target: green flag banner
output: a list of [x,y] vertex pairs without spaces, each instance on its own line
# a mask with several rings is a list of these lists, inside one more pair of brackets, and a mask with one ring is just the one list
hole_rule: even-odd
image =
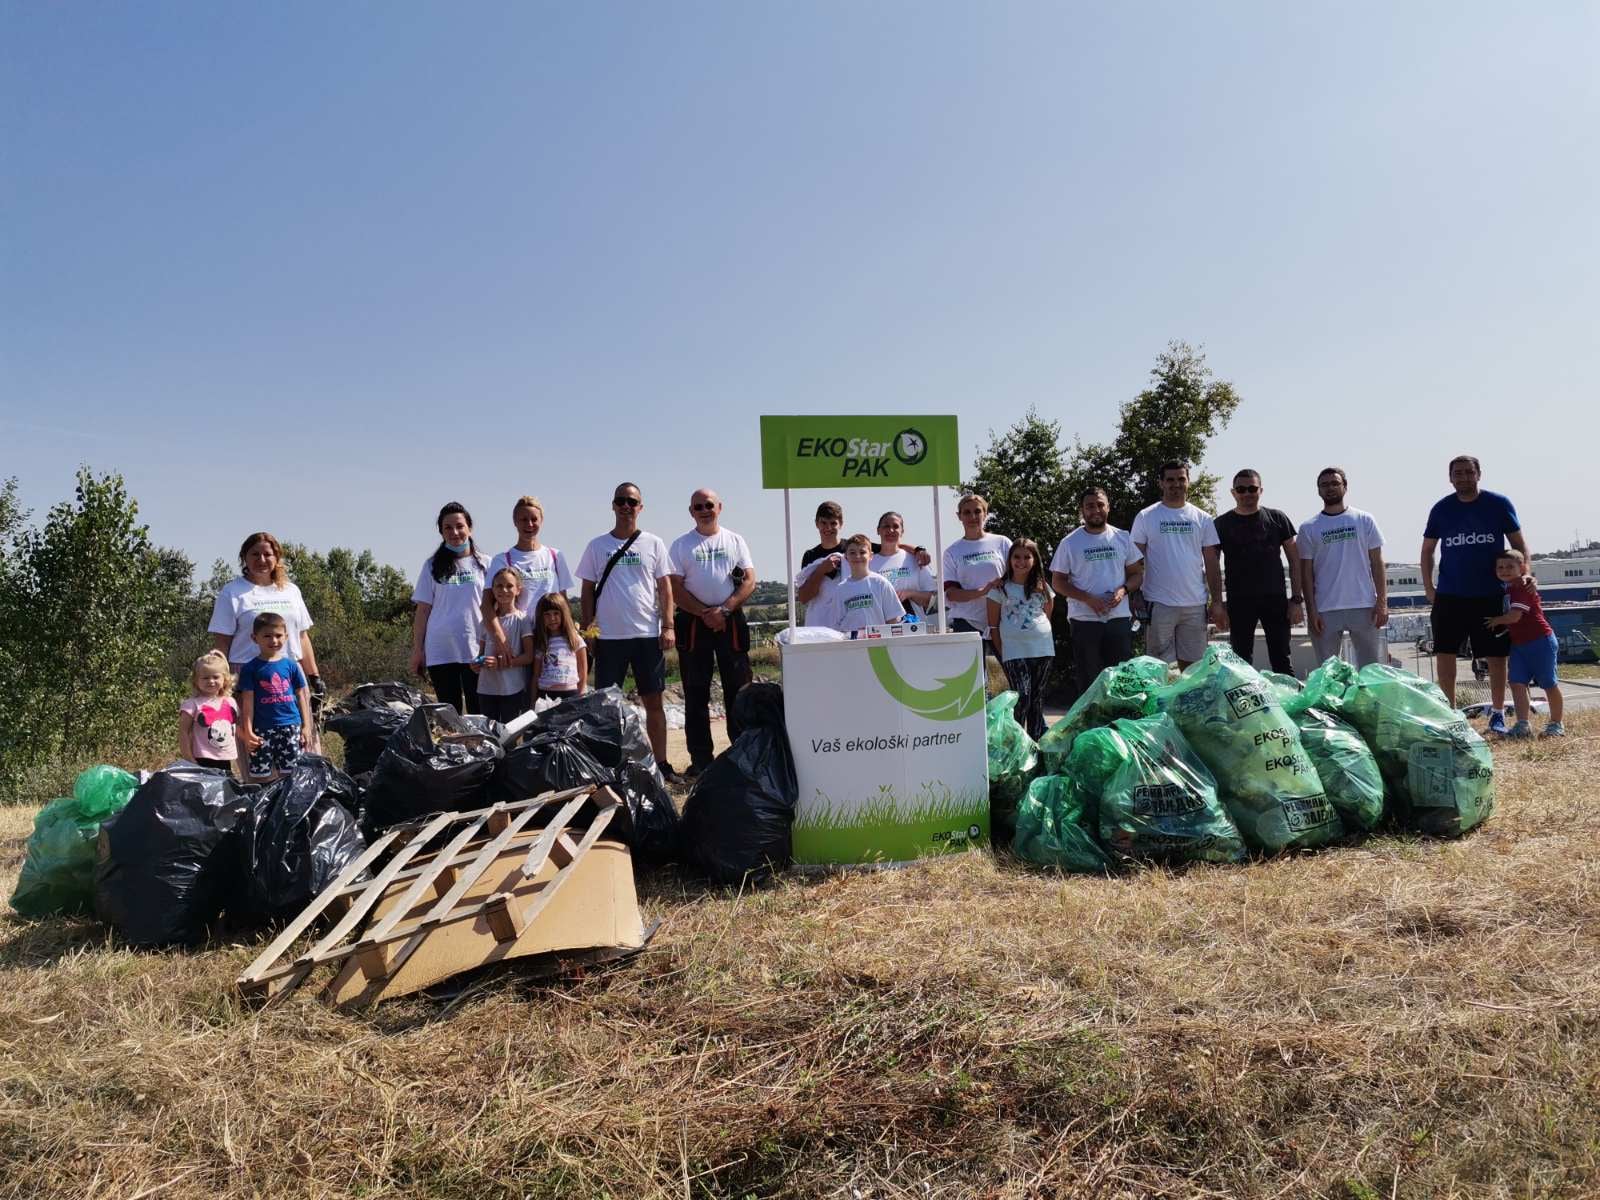
[[768,489],[955,485],[959,483],[959,448],[956,416],[766,415],[761,417],[763,486]]

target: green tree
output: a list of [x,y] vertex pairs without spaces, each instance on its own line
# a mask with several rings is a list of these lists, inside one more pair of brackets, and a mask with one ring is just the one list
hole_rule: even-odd
[[[1175,340],[1159,355],[1151,373],[1151,385],[1120,407],[1116,435],[1107,443],[1074,442],[1070,451],[1062,445],[1060,422],[1044,419],[1033,409],[1002,435],[990,431],[990,445],[975,456],[973,476],[960,489],[982,494],[991,505],[989,528],[1013,539],[1028,536],[1039,542],[1046,567],[1057,543],[1079,524],[1078,499],[1089,486],[1105,488],[1111,503],[1111,524],[1127,530],[1140,509],[1160,499],[1159,466],[1174,459],[1191,463],[1190,501],[1214,512],[1217,476],[1196,470],[1210,438],[1227,425],[1241,401],[1230,383],[1214,380],[1201,350]],[[1056,607],[1057,668],[1051,680],[1058,689],[1066,683],[1070,659],[1064,604]]]
[[78,471],[74,501],[53,506],[40,529],[28,526],[15,508],[14,490],[8,488],[3,532],[8,534],[0,580],[0,629],[4,629],[0,691],[0,772],[60,757],[83,758],[138,744],[171,728],[179,684],[170,675],[170,651],[190,594],[191,563],[180,553],[154,547],[119,474],[98,476],[85,466]]
[[312,632],[319,668],[329,686],[336,689],[366,681],[405,678],[409,670],[410,627],[410,585],[397,569],[377,562],[371,552],[336,547],[324,554],[291,542],[283,547],[287,572],[298,587],[315,622]]

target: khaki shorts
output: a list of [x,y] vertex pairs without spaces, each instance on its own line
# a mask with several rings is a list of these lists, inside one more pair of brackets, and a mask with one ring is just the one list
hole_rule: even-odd
[[1206,606],[1172,606],[1152,601],[1147,636],[1147,654],[1170,661],[1196,662],[1203,656],[1207,641],[1208,624]]

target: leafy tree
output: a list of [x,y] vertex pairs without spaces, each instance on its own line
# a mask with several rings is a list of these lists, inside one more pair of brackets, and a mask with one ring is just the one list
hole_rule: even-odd
[[287,571],[300,590],[316,623],[313,632],[319,668],[332,688],[378,679],[404,678],[409,670],[411,590],[404,576],[392,566],[378,563],[371,552],[336,547],[324,554],[292,542],[283,546]]
[[0,529],[9,535],[0,576],[0,629],[5,630],[0,685],[0,771],[57,757],[84,757],[140,742],[171,726],[178,688],[169,671],[170,649],[190,592],[191,563],[180,553],[154,547],[119,474],[97,476],[87,466],[78,471],[75,500],[52,507],[41,529],[28,527],[15,507],[14,489],[8,487]]
[[[1140,509],[1160,499],[1159,466],[1174,459],[1191,463],[1190,500],[1201,508],[1215,512],[1216,475],[1196,471],[1209,439],[1227,425],[1241,401],[1230,383],[1214,380],[1201,350],[1175,340],[1159,355],[1151,373],[1151,385],[1120,407],[1117,433],[1107,444],[1075,441],[1070,451],[1062,447],[1060,422],[1043,418],[1032,408],[1004,434],[990,433],[990,445],[976,455],[973,476],[961,489],[981,493],[991,505],[989,528],[1013,539],[1028,536],[1039,542],[1046,567],[1057,543],[1079,524],[1078,499],[1088,487],[1104,487],[1111,502],[1111,524],[1127,530]],[[1051,681],[1058,687],[1065,682],[1070,663],[1064,605],[1056,606],[1057,667]]]
[[1227,425],[1241,401],[1230,383],[1214,380],[1201,350],[1175,340],[1158,356],[1149,387],[1121,406],[1117,433],[1109,443],[1075,442],[1070,452],[1062,447],[1060,422],[1041,418],[1033,408],[1003,435],[990,435],[990,446],[977,454],[972,479],[961,486],[963,491],[979,491],[991,504],[990,528],[1009,537],[1031,536],[1050,554],[1057,542],[1078,525],[1078,498],[1090,486],[1104,487],[1111,501],[1111,523],[1126,530],[1140,509],[1160,499],[1159,464],[1177,459],[1191,464],[1190,500],[1198,506],[1214,512],[1217,475],[1196,471],[1209,439]]

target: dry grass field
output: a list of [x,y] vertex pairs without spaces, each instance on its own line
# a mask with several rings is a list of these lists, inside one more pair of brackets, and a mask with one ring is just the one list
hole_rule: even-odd
[[[0,920],[0,1195],[34,1198],[255,1197],[1148,1197],[1520,1197],[1600,1195],[1600,713],[1579,714],[1567,742],[1499,748],[1499,813],[1459,844],[1383,836],[1356,847],[1246,866],[1104,879],[1059,878],[980,853],[896,871],[784,881],[743,895],[715,891],[667,872],[640,881],[648,916],[663,921],[650,950],[630,963],[549,984],[510,974],[360,1015],[337,1015],[304,998],[259,1014],[238,1005],[229,985],[261,944],[255,940],[188,953],[130,953],[90,922]],[[32,811],[0,809],[0,884],[10,893]]]

